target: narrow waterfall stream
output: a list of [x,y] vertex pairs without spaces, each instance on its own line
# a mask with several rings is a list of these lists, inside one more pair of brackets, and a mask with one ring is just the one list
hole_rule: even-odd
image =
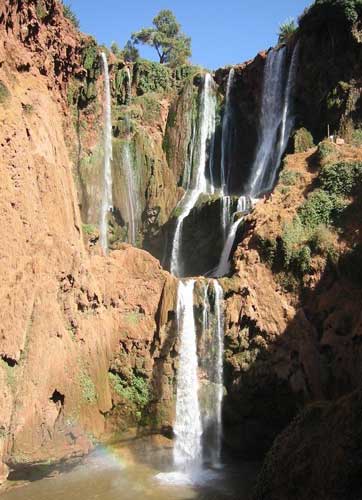
[[133,163],[133,161],[129,136],[130,131],[129,121],[127,117],[126,122],[128,136],[123,145],[122,152],[122,165],[121,165],[125,180],[124,190],[126,202],[126,220],[128,228],[128,243],[134,245],[136,244],[140,214],[139,204],[138,185]]
[[293,90],[297,66],[298,44],[294,49],[288,72],[286,66],[287,48],[283,47],[279,49],[272,49],[268,54],[264,72],[263,90],[260,117],[260,132],[256,155],[249,182],[249,193],[253,198],[272,190],[275,182],[282,155],[285,150],[294,122],[292,111]]
[[222,123],[221,154],[221,171],[220,175],[221,181],[221,191],[222,195],[228,194],[228,189],[230,170],[230,157],[231,135],[232,132],[231,127],[232,109],[230,95],[234,80],[234,76],[235,72],[234,68],[231,68],[228,75],[226,92],[225,101],[225,105]]
[[112,130],[111,107],[111,100],[110,83],[107,58],[105,53],[102,51],[101,56],[104,74],[104,156],[102,186],[102,191],[100,215],[100,243],[104,252],[107,252],[108,248],[108,214],[111,209],[113,204],[112,189],[112,172],[111,168],[112,154]]
[[206,73],[204,77],[204,81],[200,99],[200,113],[197,138],[193,145],[192,156],[194,160],[188,176],[188,182],[185,195],[179,204],[181,212],[177,219],[175,232],[172,247],[170,271],[176,276],[182,276],[181,248],[183,223],[185,219],[190,213],[201,193],[212,193],[214,188],[207,180],[206,175],[206,170],[209,166],[210,157],[212,157],[213,143],[213,139],[215,131],[215,116],[216,100],[214,90],[214,83],[210,74]]

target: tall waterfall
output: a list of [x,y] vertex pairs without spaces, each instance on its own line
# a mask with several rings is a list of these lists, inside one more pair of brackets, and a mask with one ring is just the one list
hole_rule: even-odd
[[106,55],[103,51],[101,55],[104,73],[104,94],[105,98],[104,107],[104,155],[103,178],[103,183],[100,216],[100,243],[103,250],[107,253],[108,247],[108,239],[107,235],[108,225],[108,213],[112,208],[113,203],[112,192],[112,172],[111,168],[112,154],[112,131],[111,108],[111,101],[110,84],[107,59]]
[[202,431],[200,410],[198,396],[198,367],[196,335],[193,305],[194,280],[188,280],[184,282],[180,280],[178,286],[177,311],[178,331],[180,335],[180,341],[179,366],[177,376],[176,419],[174,429],[176,439],[174,449],[174,461],[177,468],[186,471],[201,465],[202,455],[202,448],[201,441]]
[[[222,409],[223,387],[224,320],[223,309],[223,291],[217,280],[213,279],[206,283],[204,294],[202,333],[202,339],[205,345],[204,349],[205,351],[204,358],[200,364],[203,365],[207,378],[206,389],[201,406],[203,429],[205,436],[204,450],[205,458],[214,466],[220,465],[222,433]],[[213,304],[211,303],[210,298],[211,293],[213,296]]]
[[230,269],[230,265],[229,263],[231,251],[233,247],[237,231],[242,218],[237,218],[237,214],[244,215],[251,209],[252,205],[252,199],[248,196],[240,196],[238,200],[237,209],[233,215],[230,222],[227,235],[222,252],[217,268],[211,273],[214,277],[219,277],[223,276],[228,273]]
[[214,91],[214,83],[210,73],[205,73],[204,82],[200,102],[200,108],[197,138],[193,144],[193,149],[192,153],[193,161],[192,168],[188,177],[188,182],[185,195],[179,204],[181,211],[176,223],[176,228],[172,247],[171,262],[170,268],[172,273],[177,276],[182,275],[182,264],[180,261],[180,256],[183,222],[188,216],[202,193],[212,193],[214,189],[213,185],[207,181],[206,174],[207,169],[211,170],[210,167],[210,162],[212,162],[213,142],[215,130],[215,117],[216,99]]
[[[123,146],[122,153],[122,167],[125,179],[126,209],[126,221],[128,224],[128,242],[133,245],[135,245],[137,237],[139,214],[140,211],[139,206],[139,196],[137,186],[137,178],[136,178],[133,164],[129,138],[128,137]],[[130,131],[127,119],[128,134]]]
[[298,45],[296,45],[292,57],[286,82],[285,76],[287,51],[286,47],[279,49],[272,49],[268,54],[264,72],[264,76],[260,123],[259,141],[257,147],[257,154],[252,168],[249,186],[249,194],[254,197],[271,190],[275,182],[278,168],[289,138],[294,121],[291,104],[297,66]]
[[230,167],[229,163],[230,159],[231,131],[231,127],[232,109],[230,99],[231,87],[232,89],[234,78],[234,68],[231,68],[228,76],[227,83],[224,112],[222,122],[221,156],[221,170],[220,175],[221,179],[221,192],[224,196],[228,192],[228,188],[230,171]]

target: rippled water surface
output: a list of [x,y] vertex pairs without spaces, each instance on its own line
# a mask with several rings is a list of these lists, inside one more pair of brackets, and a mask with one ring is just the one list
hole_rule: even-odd
[[7,485],[8,490],[0,495],[1,500],[119,500],[170,500],[174,499],[221,500],[248,500],[257,471],[257,464],[230,463],[217,470],[207,469],[200,471],[194,471],[192,475],[183,475],[173,470],[171,448],[163,446],[156,446],[149,440],[139,440],[131,445],[98,449],[68,471],[63,466],[63,470],[35,470],[24,480],[18,472]]

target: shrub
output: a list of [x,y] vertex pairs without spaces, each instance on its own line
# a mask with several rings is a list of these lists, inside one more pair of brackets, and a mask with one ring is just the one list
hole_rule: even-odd
[[281,248],[282,246],[284,264],[286,268],[290,267],[295,256],[299,252],[300,244],[308,239],[306,236],[305,229],[302,223],[300,218],[296,216],[291,223],[287,224],[284,228],[281,238]]
[[63,13],[66,18],[73,24],[76,29],[79,29],[79,21],[76,15],[73,11],[70,4],[63,3]]
[[314,143],[312,134],[305,128],[303,128],[305,127],[301,128],[295,132],[293,137],[294,143],[294,150],[297,154],[298,153],[304,152],[313,147],[314,147]]
[[79,380],[82,390],[82,396],[85,401],[90,404],[95,403],[97,399],[97,395],[95,386],[92,380],[88,374],[85,371],[81,371]]
[[354,162],[356,163],[350,163],[340,162],[335,164],[325,166],[321,171],[319,178],[322,189],[336,195],[343,196],[350,196],[353,192],[355,188],[362,180],[362,163]]
[[331,155],[335,154],[335,146],[328,140],[324,140],[318,144],[317,153],[318,158],[321,162],[326,160]]
[[258,244],[260,251],[261,258],[272,267],[274,263],[276,257],[277,251],[277,243],[275,239],[271,240],[267,238],[263,238],[259,236],[258,237]]
[[279,179],[279,183],[285,186],[290,186],[295,185],[300,175],[299,173],[292,170],[284,169],[280,172]]
[[122,379],[118,373],[109,372],[109,378],[113,388],[117,394],[123,398],[128,400],[136,405],[139,409],[143,409],[149,404],[150,400],[150,393],[147,381],[143,377],[137,376],[133,374],[132,375],[129,381]]
[[279,44],[288,42],[289,39],[294,35],[298,28],[298,27],[294,19],[287,19],[286,21],[282,23],[279,27],[278,38],[278,42]]
[[6,85],[0,80],[0,104],[2,104],[6,102],[9,98],[10,97],[10,93]]
[[135,65],[134,71],[136,75],[137,87],[137,93],[140,95],[150,92],[158,92],[167,90],[171,87],[172,81],[172,73],[171,69],[159,63],[143,60],[139,60]]
[[82,229],[85,234],[90,236],[97,233],[97,227],[91,224],[82,224]]
[[328,225],[337,220],[338,217],[342,212],[346,206],[346,204],[342,198],[334,194],[331,194],[321,189],[319,189],[312,192],[304,204],[297,210],[302,224],[310,229],[313,229],[322,224]]
[[44,0],[37,0],[36,5],[36,14],[39,20],[41,20],[41,21],[45,19],[47,15],[47,10],[45,5]]
[[362,129],[355,129],[352,133],[352,143],[353,145],[358,147],[362,147]]
[[333,232],[325,225],[322,224],[317,227],[312,234],[309,239],[309,244],[312,251],[326,257],[332,254],[334,250],[334,240],[335,240]]

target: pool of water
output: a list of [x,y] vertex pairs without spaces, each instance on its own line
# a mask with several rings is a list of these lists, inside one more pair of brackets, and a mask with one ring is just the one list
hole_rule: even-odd
[[254,463],[226,463],[218,469],[204,468],[200,471],[195,470],[190,474],[182,474],[174,470],[172,462],[172,448],[144,439],[135,442],[104,448],[99,448],[72,467],[53,468],[47,472],[34,470],[26,478],[17,473],[7,484],[0,496],[1,500],[113,500],[117,499],[128,500],[170,500],[174,499],[219,500],[248,500],[259,466]]

